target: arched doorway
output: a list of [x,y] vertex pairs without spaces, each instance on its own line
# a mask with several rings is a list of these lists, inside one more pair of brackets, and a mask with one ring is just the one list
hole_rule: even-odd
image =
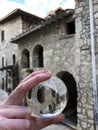
[[66,71],[62,71],[58,73],[57,76],[59,78],[64,82],[68,90],[68,101],[67,105],[64,110],[63,112],[65,116],[65,119],[63,123],[66,124],[67,122],[67,125],[70,125],[74,127],[77,125],[77,91],[75,77],[74,79],[73,75]]

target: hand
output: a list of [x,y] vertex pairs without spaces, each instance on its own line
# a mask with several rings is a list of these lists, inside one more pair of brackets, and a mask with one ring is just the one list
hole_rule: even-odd
[[19,84],[16,88],[8,97],[1,105],[0,103],[0,130],[39,130],[49,125],[57,123],[63,120],[64,118],[63,114],[61,114],[55,117],[51,118],[44,118],[36,116],[31,116],[31,108],[27,106],[21,106],[22,102],[23,99],[26,93],[31,89],[37,85],[41,82],[48,80],[51,76],[51,74],[52,73],[41,70],[39,71],[34,72],[27,77],[19,83]]

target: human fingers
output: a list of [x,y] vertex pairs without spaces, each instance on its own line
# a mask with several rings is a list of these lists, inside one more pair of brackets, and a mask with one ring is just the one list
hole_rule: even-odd
[[29,130],[30,126],[30,124],[29,120],[25,119],[9,119],[0,117],[0,128],[3,128],[1,129],[0,130]]
[[[52,118],[48,118],[36,117],[31,117],[31,122],[30,125],[31,123],[30,130],[32,130],[39,130],[49,125],[55,124],[60,122],[64,120],[64,115],[62,114],[59,115]],[[34,125],[35,124],[37,125]],[[37,127],[34,127],[35,126]],[[32,128],[33,128],[34,129],[32,129]]]
[[31,108],[30,107],[22,106],[13,106],[9,105],[11,106],[7,105],[1,108],[0,109],[0,115],[1,115],[7,118],[14,118],[15,119],[16,118],[21,119],[26,118],[30,118],[31,112]]
[[2,102],[5,104],[16,105],[20,105],[24,96],[25,96],[26,92],[27,92],[31,89],[36,86],[41,82],[48,80],[51,76],[51,73],[49,72],[44,73],[38,74],[32,77],[31,77],[27,80],[19,84],[17,88],[16,86],[16,90],[15,88],[13,91],[5,101],[6,102]]
[[21,81],[22,82],[23,82],[34,76],[38,74],[45,73],[47,71],[43,70],[40,70],[33,72]]

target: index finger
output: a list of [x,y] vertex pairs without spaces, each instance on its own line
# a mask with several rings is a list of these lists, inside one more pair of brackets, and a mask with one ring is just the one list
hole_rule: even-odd
[[47,72],[44,70],[39,70],[37,71],[36,71],[30,74],[20,82],[23,82],[34,76],[38,74],[45,73]]
[[31,89],[36,86],[41,82],[48,80],[51,76],[51,73],[49,72],[43,72],[38,74],[37,74],[31,77],[25,81],[20,83],[16,88],[15,90],[14,88],[14,90],[5,101],[4,103],[10,105],[20,105],[22,101],[22,100],[24,97],[26,93],[27,92]]

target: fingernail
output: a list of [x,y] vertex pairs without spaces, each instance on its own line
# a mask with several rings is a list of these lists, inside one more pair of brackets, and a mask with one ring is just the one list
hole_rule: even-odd
[[52,75],[51,72],[47,72],[45,73],[47,76],[51,76]]

